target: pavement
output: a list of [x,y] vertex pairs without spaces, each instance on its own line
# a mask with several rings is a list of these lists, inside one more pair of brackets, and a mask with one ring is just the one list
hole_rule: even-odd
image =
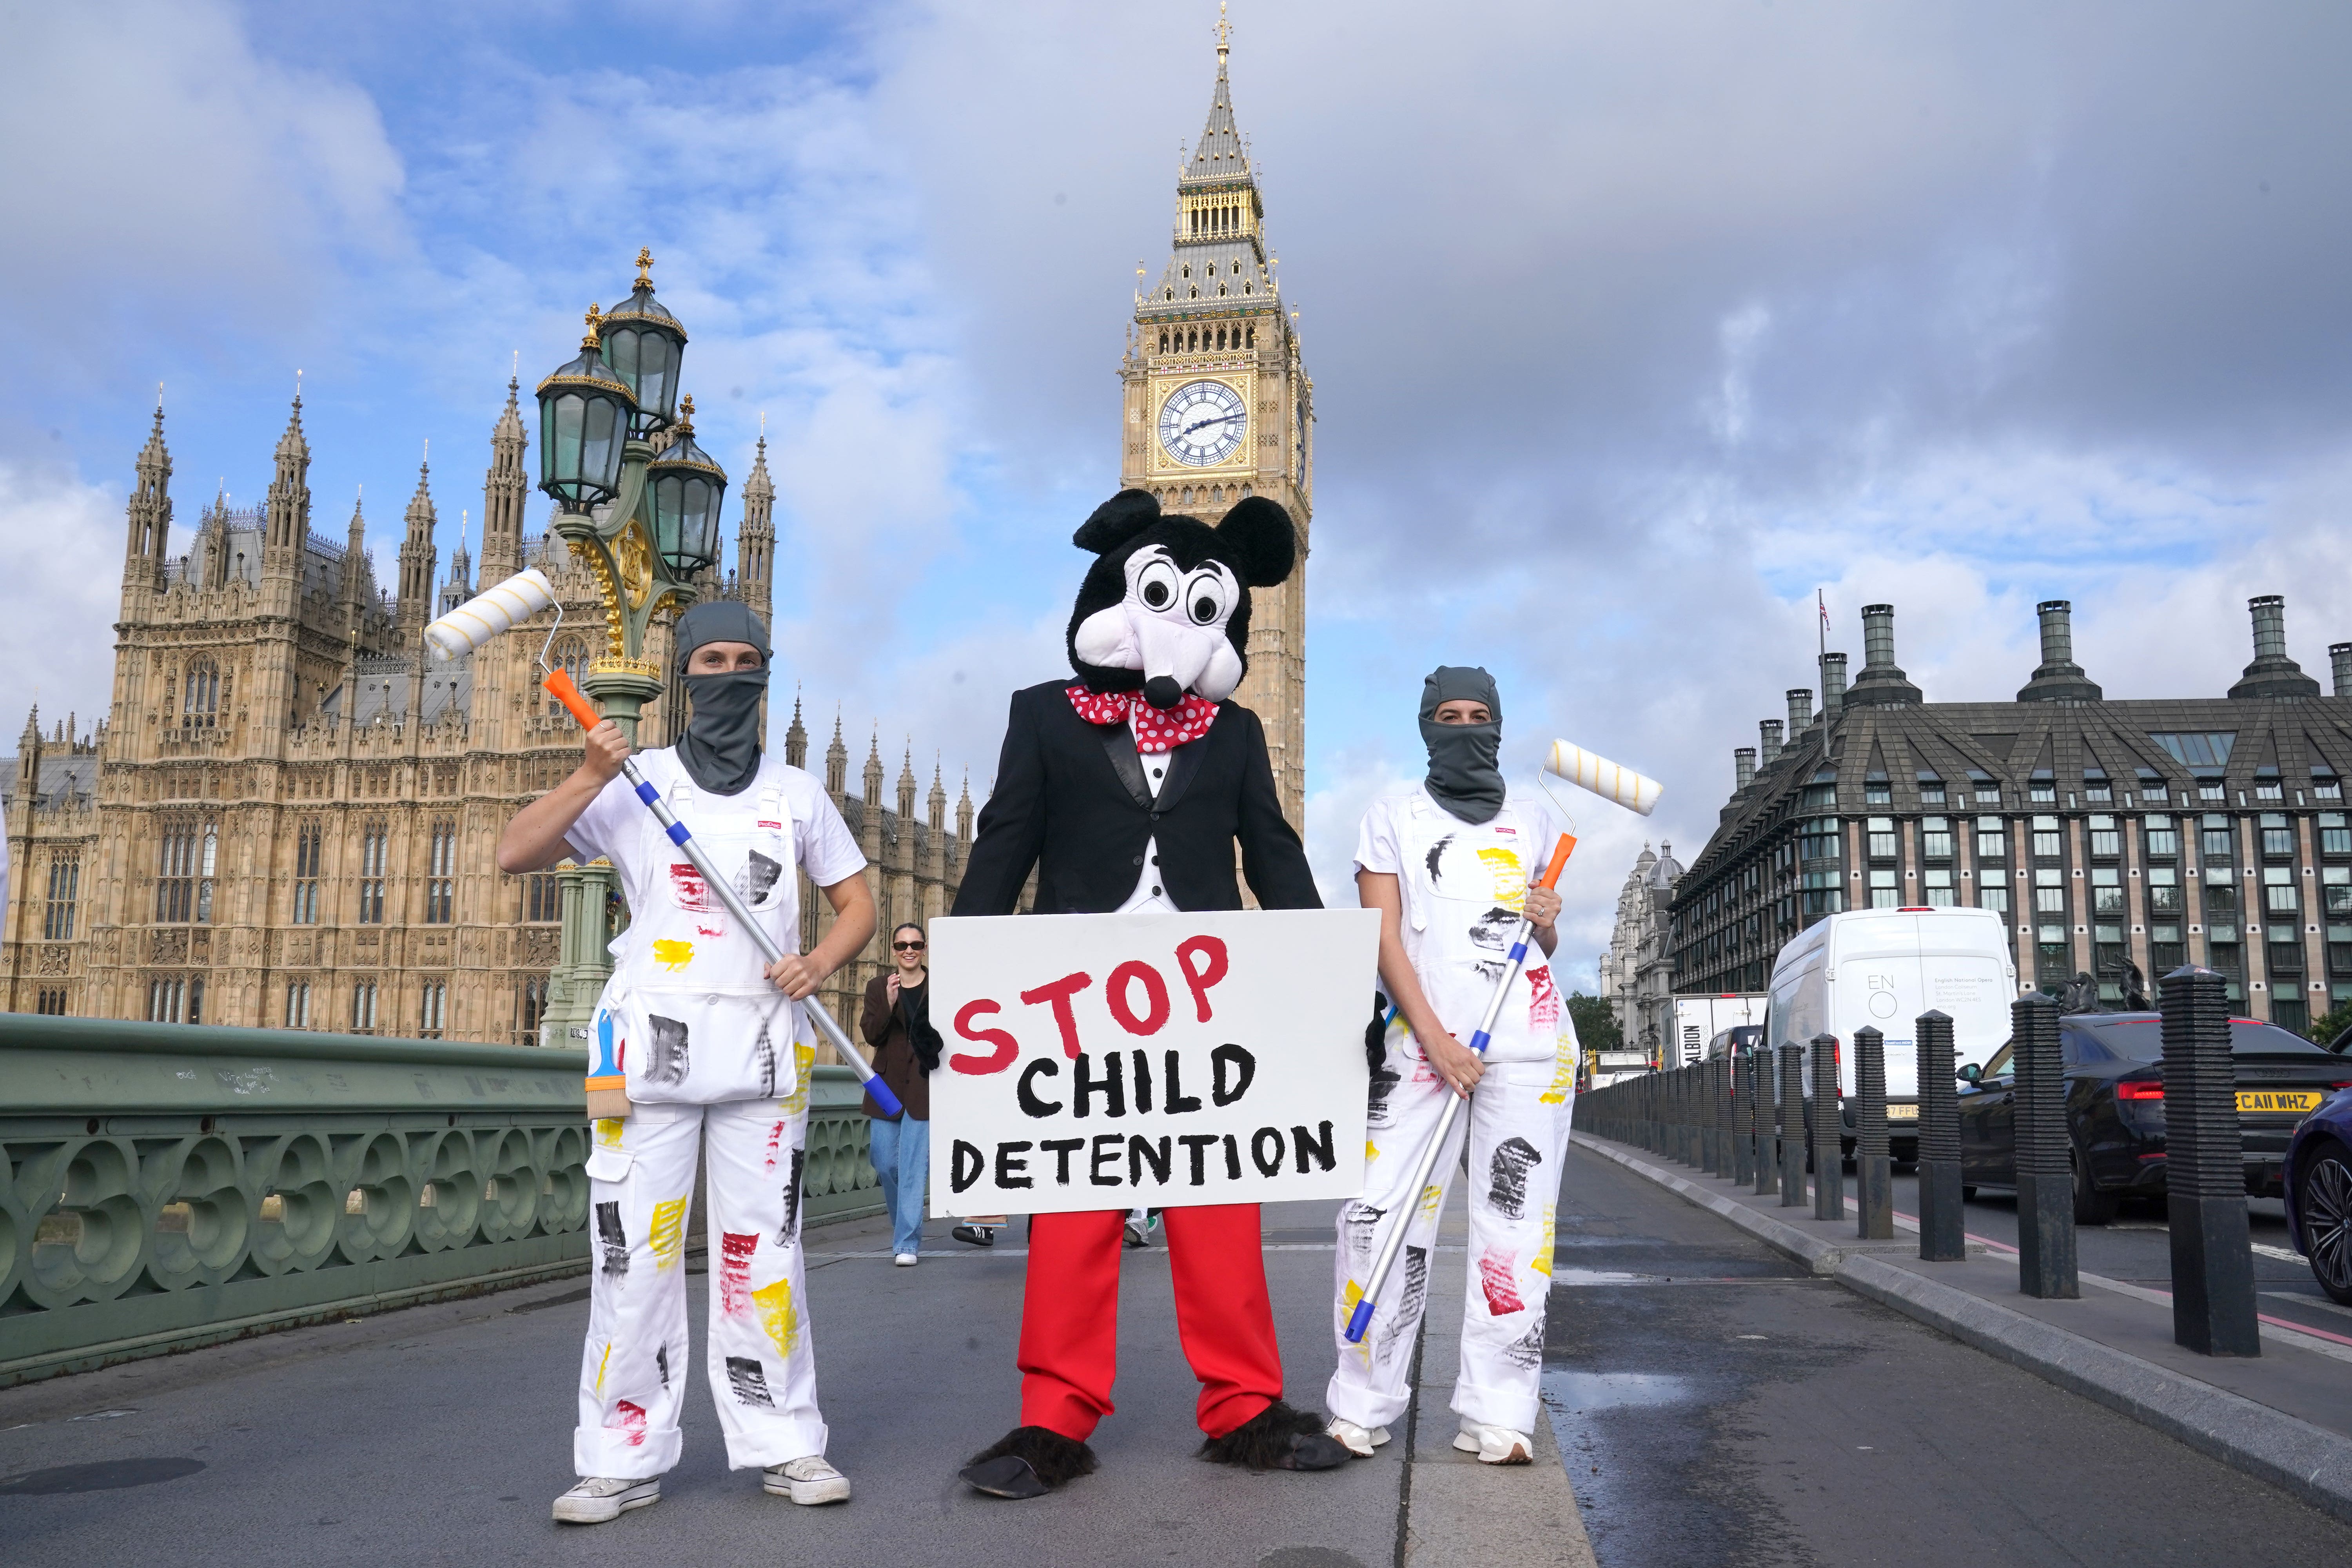
[[[804,1510],[761,1492],[756,1473],[727,1471],[714,1408],[699,1393],[688,1399],[684,1456],[657,1505],[590,1529],[553,1525],[548,1506],[569,1483],[573,1387],[587,1309],[585,1279],[380,1314],[0,1392],[0,1556],[13,1565],[139,1563],[604,1563],[1173,1564],[1288,1568],[1445,1567],[1497,1562],[1588,1564],[1573,1491],[1548,1431],[1536,1467],[1486,1468],[1451,1448],[1451,1352],[1432,1339],[1406,1438],[1337,1472],[1250,1474],[1195,1460],[1194,1384],[1178,1349],[1164,1248],[1126,1254],[1118,1407],[1093,1439],[1102,1469],[1055,1496],[1020,1504],[976,1497],[953,1471],[1017,1419],[1015,1349],[1024,1262],[1017,1221],[992,1253],[959,1247],[933,1222],[919,1267],[893,1268],[884,1225],[861,1220],[810,1232],[810,1295],[831,1455],[858,1489],[847,1506]],[[1296,1404],[1317,1408],[1334,1358],[1328,1341],[1333,1204],[1269,1205],[1267,1269]],[[1440,1271],[1433,1321],[1458,1322],[1464,1268]],[[698,1342],[706,1280],[689,1280]],[[1460,1247],[1459,1194],[1447,1228]]]
[[1916,1258],[1916,1181],[1898,1181],[1896,1239],[1865,1243],[1857,1238],[1849,1172],[1846,1219],[1815,1221],[1811,1205],[1782,1208],[1780,1199],[1608,1140],[1586,1140],[1586,1150],[1729,1220],[1797,1263],[2060,1385],[2155,1427],[2352,1523],[2352,1339],[2312,1320],[2333,1321],[2334,1303],[2295,1287],[2311,1282],[2308,1269],[2285,1250],[2283,1218],[2263,1215],[2255,1238],[2263,1354],[2253,1358],[2204,1357],[2173,1342],[2168,1234],[2150,1205],[2120,1215],[2121,1227],[2078,1227],[2081,1299],[2048,1301],[2019,1291],[2014,1199],[1986,1195],[1966,1206],[1973,1256],[1963,1261],[1924,1263]]

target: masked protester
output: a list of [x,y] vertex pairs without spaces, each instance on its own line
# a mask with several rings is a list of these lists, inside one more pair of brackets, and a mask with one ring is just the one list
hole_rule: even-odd
[[[1453,1408],[1462,1419],[1454,1446],[1495,1465],[1528,1463],[1533,1454],[1560,1165],[1569,1136],[1577,1042],[1547,963],[1534,962],[1511,982],[1483,1058],[1460,1043],[1474,1034],[1505,968],[1510,934],[1523,910],[1545,958],[1555,949],[1559,896],[1533,884],[1561,830],[1544,803],[1509,791],[1498,765],[1502,709],[1493,679],[1482,668],[1441,667],[1426,679],[1418,717],[1429,768],[1421,784],[1375,802],[1361,823],[1355,870],[1360,903],[1381,912],[1379,973],[1396,1021],[1374,1035],[1365,1192],[1339,1215],[1335,1314],[1338,1366],[1327,1392],[1331,1434],[1359,1457],[1370,1457],[1407,1406],[1409,1365],[1437,1254],[1437,1220],[1468,1137],[1469,1276]],[[1412,1215],[1365,1341],[1347,1342],[1353,1282],[1367,1279],[1387,1226],[1399,1212]],[[1404,1190],[1449,1094],[1469,1097],[1468,1116],[1457,1117],[1435,1164],[1436,1200]]]
[[[814,1036],[797,1004],[867,942],[877,922],[860,851],[817,779],[762,753],[758,715],[769,679],[767,631],[740,603],[707,603],[680,616],[675,636],[692,716],[677,745],[637,754],[637,765],[789,955],[772,965],[617,774],[630,749],[610,720],[590,731],[582,767],[509,824],[498,860],[509,874],[603,857],[619,872],[633,920],[612,947],[616,967],[596,1009],[593,1030],[625,1080],[628,1114],[596,1121],[588,1168],[595,1259],[573,1447],[578,1484],[554,1502],[556,1521],[596,1524],[659,1500],[660,1478],[680,1458],[680,1411],[690,1366],[684,1249],[698,1152],[707,1170],[709,1376],[731,1468],[760,1468],[765,1490],[807,1505],[847,1500],[850,1482],[826,1460],[827,1427],[818,1409],[800,1235],[805,1124]],[[837,918],[823,942],[799,955],[799,873],[823,889]]]

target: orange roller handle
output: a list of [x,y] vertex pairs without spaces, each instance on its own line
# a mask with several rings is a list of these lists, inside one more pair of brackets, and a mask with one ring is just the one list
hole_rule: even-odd
[[603,717],[579,689],[567,670],[559,668],[551,672],[541,682],[544,689],[564,706],[585,730],[593,730],[603,721]]
[[1577,842],[1576,837],[1562,833],[1545,870],[1538,879],[1538,885],[1548,889],[1553,889]]

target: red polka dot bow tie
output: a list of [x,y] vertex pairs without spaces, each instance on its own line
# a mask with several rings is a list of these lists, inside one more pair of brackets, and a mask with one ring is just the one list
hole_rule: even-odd
[[1077,715],[1092,724],[1127,723],[1132,714],[1139,752],[1149,753],[1165,752],[1206,734],[1220,706],[1187,691],[1175,709],[1162,711],[1132,692],[1097,693],[1079,682],[1066,688]]

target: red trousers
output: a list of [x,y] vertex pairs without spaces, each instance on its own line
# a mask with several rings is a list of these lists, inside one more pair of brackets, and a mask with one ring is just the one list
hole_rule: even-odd
[[[1024,1375],[1021,1421],[1084,1442],[1114,1406],[1109,1396],[1117,1367],[1118,1297],[1125,1211],[1035,1215],[1032,1224],[1018,1364]],[[1283,1377],[1264,1268],[1258,1205],[1169,1208],[1162,1212],[1181,1345],[1202,1389],[1197,1406],[1197,1424],[1211,1437],[1224,1436],[1255,1416],[1282,1394]]]

